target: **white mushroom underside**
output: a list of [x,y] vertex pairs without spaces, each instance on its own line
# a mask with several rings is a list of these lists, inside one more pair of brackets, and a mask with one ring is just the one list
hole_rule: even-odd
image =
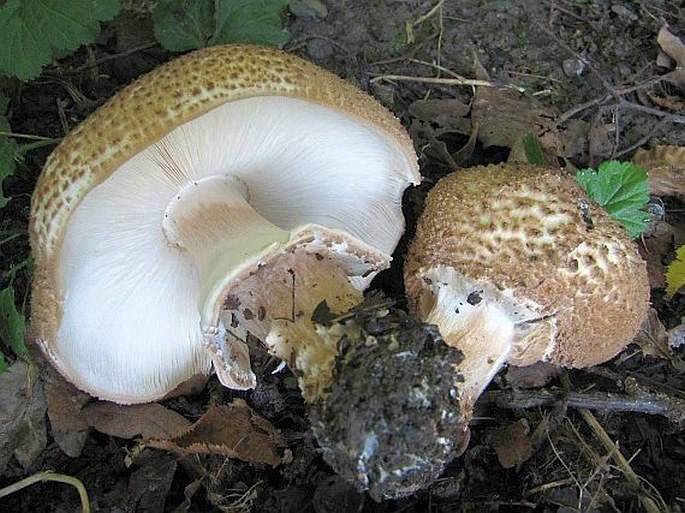
[[460,396],[471,407],[505,363],[535,362],[546,359],[555,347],[554,320],[540,318],[540,306],[531,301],[516,300],[511,289],[499,290],[490,284],[470,279],[450,266],[437,266],[432,268],[423,269],[421,273],[423,288],[419,304],[419,316],[427,323],[436,325],[448,345],[458,348],[463,352],[464,358],[458,369],[464,381],[459,386]]
[[[90,192],[72,214],[66,232],[59,267],[64,313],[56,339],[48,344],[55,363],[79,386],[100,397],[121,402],[142,402],[157,399],[193,374],[210,371],[210,360],[203,348],[199,310],[204,300],[200,291],[200,274],[193,253],[168,242],[162,227],[165,210],[179,191],[204,178],[235,176],[248,190],[242,191],[264,222],[253,227],[254,238],[248,246],[265,246],[260,230],[283,230],[286,235],[298,227],[311,223],[345,231],[389,254],[403,231],[401,196],[406,184],[414,178],[412,165],[401,148],[376,129],[343,114],[298,99],[263,96],[226,104],[180,127],[121,166],[108,180]],[[245,244],[227,249],[226,259],[243,260]]]

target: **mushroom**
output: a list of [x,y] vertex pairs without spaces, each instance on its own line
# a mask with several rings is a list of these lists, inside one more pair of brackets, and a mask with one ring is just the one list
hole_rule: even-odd
[[212,365],[224,385],[241,390],[255,386],[244,337],[249,332],[266,342],[272,352],[297,369],[306,399],[312,399],[322,390],[336,353],[335,344],[317,337],[310,315],[323,300],[334,311],[345,312],[362,300],[362,291],[377,273],[389,265],[390,256],[405,226],[400,204],[405,187],[420,180],[412,143],[396,118],[371,97],[315,65],[278,50],[249,45],[217,46],[188,54],[159,67],[122,90],[65,137],[46,162],[32,198],[30,232],[36,268],[32,294],[32,324],[43,352],[65,378],[96,397],[125,404],[155,401],[195,374],[210,372]]
[[464,420],[467,424],[474,403],[500,369],[507,363],[522,366],[541,361],[578,368],[600,364],[618,354],[636,334],[647,312],[650,293],[645,264],[623,227],[611,219],[602,208],[592,203],[572,178],[556,170],[524,165],[505,164],[460,170],[441,179],[428,195],[405,265],[405,285],[411,308],[425,322],[437,325],[446,342],[462,351],[464,358],[458,369],[463,381],[457,384]]
[[377,499],[407,495],[434,479],[459,448],[455,443],[461,423],[453,385],[447,378],[459,358],[431,327],[408,320],[387,308],[372,307],[363,324],[356,321],[359,311],[344,314],[363,301],[362,292],[377,273],[387,267],[404,226],[401,204],[404,188],[420,179],[412,143],[396,118],[372,98],[324,70],[282,51],[254,46],[238,45],[209,48],[185,55],[149,73],[121,91],[64,138],[46,162],[32,199],[30,234],[36,264],[32,295],[32,323],[40,348],[65,378],[94,396],[124,404],[155,401],[195,374],[215,371],[224,386],[244,390],[256,385],[246,342],[248,334],[259,339],[295,371],[325,457],[334,468]]

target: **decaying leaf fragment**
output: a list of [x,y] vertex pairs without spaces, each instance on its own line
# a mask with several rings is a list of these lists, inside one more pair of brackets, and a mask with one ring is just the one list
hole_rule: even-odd
[[157,403],[151,403],[136,405],[124,405],[103,401],[97,401],[87,405],[82,409],[82,413],[90,426],[103,433],[122,438],[131,438],[140,435],[145,439],[152,438],[164,438],[173,436],[187,429],[191,424],[183,416]]
[[633,161],[648,173],[650,193],[657,196],[673,196],[685,199],[685,147],[670,145],[658,145],[650,149],[638,149],[633,157]]
[[275,466],[291,461],[291,453],[287,448],[287,442],[274,426],[255,412],[242,399],[235,399],[232,403],[225,405],[213,406],[194,424],[186,432],[168,439],[154,439],[149,441],[148,446],[184,454],[220,454],[245,461],[266,463]]
[[680,87],[685,86],[685,45],[681,39],[670,31],[667,25],[663,25],[656,39],[662,50],[657,59],[657,64],[662,67],[673,68],[669,81]]
[[555,121],[556,113],[536,100],[511,89],[500,89],[492,87],[478,87],[472,106],[472,122],[478,123],[479,129],[478,137],[484,147],[495,146],[510,147],[511,151],[510,161],[527,163],[523,146],[523,135],[530,134],[536,136],[544,153],[555,156],[562,154],[562,147]]
[[530,457],[533,447],[533,443],[530,435],[530,426],[526,419],[522,419],[498,429],[494,435],[492,444],[497,454],[498,459],[503,468],[512,468],[524,462]]

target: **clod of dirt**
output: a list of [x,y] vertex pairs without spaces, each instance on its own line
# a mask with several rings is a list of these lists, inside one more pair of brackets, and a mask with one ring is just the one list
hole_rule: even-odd
[[[423,489],[439,476],[448,462],[458,455],[460,443],[464,436],[461,411],[456,392],[455,366],[463,359],[461,353],[446,346],[435,327],[418,322],[399,310],[359,309],[356,319],[347,321],[332,385],[324,399],[310,404],[311,427],[323,451],[324,458],[337,473],[361,489],[367,489],[374,500],[399,498]],[[357,323],[357,330],[350,329],[350,323]],[[337,329],[334,322],[328,329]]]

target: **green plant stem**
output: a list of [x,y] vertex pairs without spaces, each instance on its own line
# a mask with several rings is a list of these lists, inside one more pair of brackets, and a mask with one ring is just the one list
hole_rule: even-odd
[[16,133],[12,132],[4,131],[0,131],[0,136],[5,136],[9,137],[18,138],[28,139],[40,141],[52,141],[53,138],[42,136],[31,134]]
[[15,239],[26,233],[24,230],[9,230],[5,231],[0,231],[0,237],[7,235],[6,237],[0,240],[0,246]]
[[45,138],[47,139],[38,140],[34,142],[18,146],[17,151],[18,155],[24,156],[28,152],[45,146],[49,146],[58,144],[61,140],[61,138]]
[[74,477],[49,471],[44,471],[32,475],[4,488],[0,489],[0,498],[4,497],[36,483],[50,481],[68,484],[76,488],[79,494],[83,513],[90,513],[90,505],[88,495],[84,485],[80,480]]

